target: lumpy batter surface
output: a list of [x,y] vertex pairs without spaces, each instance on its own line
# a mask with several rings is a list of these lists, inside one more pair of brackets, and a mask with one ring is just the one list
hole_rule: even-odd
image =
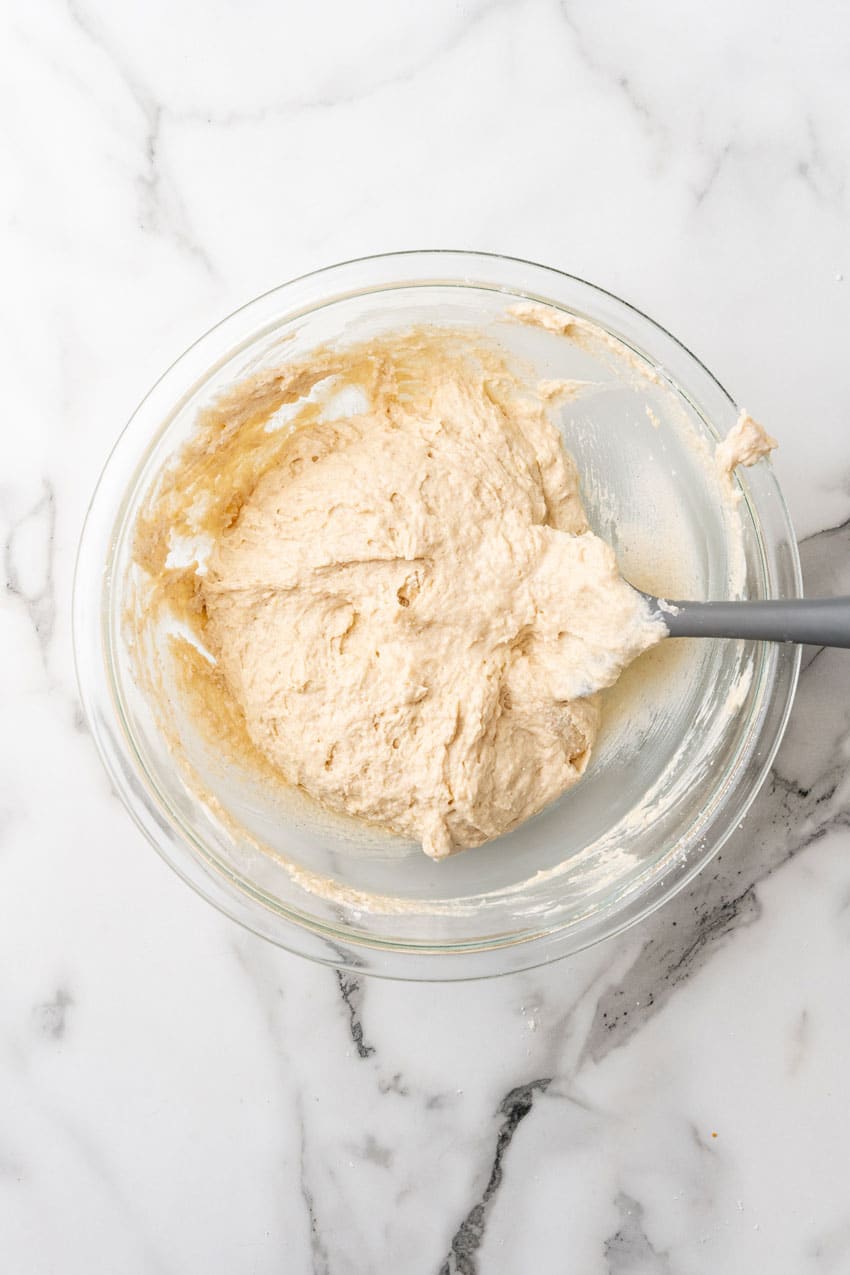
[[[418,331],[377,340],[256,382],[222,408],[184,479],[206,487],[198,508],[221,505],[221,473],[215,481],[215,455],[245,429],[264,459],[256,482],[240,469],[234,481],[240,498],[218,522],[207,570],[197,579],[192,600],[224,691],[238,708],[253,744],[281,774],[330,807],[416,839],[435,858],[498,836],[542,808],[584,774],[598,727],[598,691],[614,682],[626,664],[667,632],[620,576],[612,550],[587,528],[576,470],[548,416],[548,404],[573,390],[569,382],[524,383],[496,350],[458,333]],[[314,398],[297,423],[274,430],[261,423],[278,405]]]

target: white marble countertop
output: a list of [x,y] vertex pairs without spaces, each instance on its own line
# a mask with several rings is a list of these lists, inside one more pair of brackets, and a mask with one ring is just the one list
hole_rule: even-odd
[[185,887],[136,832],[109,787],[82,720],[73,674],[69,619],[72,560],[87,500],[104,456],[142,392],[192,338],[242,301],[291,276],[336,260],[395,248],[450,245],[506,252],[565,268],[625,296],[681,337],[782,441],[776,462],[799,531],[809,591],[850,592],[850,17],[846,6],[692,5],[519,0],[250,5],[13,1],[4,7],[0,81],[7,140],[3,205],[3,409],[0,526],[5,584],[0,599],[0,1270],[11,1275],[242,1272],[682,1275],[850,1271],[850,1017],[850,652],[807,652],[795,714],[771,779],[720,860],[648,923],[565,964],[485,984],[418,986],[358,981],[286,955],[227,921]]

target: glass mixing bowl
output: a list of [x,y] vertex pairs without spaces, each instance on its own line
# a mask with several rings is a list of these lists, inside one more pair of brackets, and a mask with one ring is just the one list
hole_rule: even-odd
[[[557,420],[578,465],[591,526],[614,545],[626,578],[662,597],[799,597],[802,583],[793,529],[772,468],[763,462],[740,476],[737,508],[724,496],[708,450],[738,417],[734,401],[700,362],[666,331],[620,299],[579,279],[524,261],[481,254],[436,251],[393,254],[338,265],[288,283],[251,302],[201,338],[166,372],[137,409],[105,465],[83,530],[74,588],[74,632],[79,684],[90,726],[112,781],[139,827],[182,878],[225,913],[281,946],[311,958],[373,974],[422,979],[450,979],[499,974],[555,959],[625,928],[653,911],[704,867],[742,817],[770,767],[790,710],[799,666],[798,647],[726,641],[665,642],[634,665],[606,696],[602,734],[584,781],[534,818],[494,842],[435,864],[415,846],[326,814],[301,793],[270,792],[236,764],[224,765],[198,734],[175,693],[159,704],[196,778],[178,764],[133,662],[148,657],[129,639],[124,615],[133,602],[132,532],[137,511],[156,474],[191,433],[198,411],[240,378],[329,342],[347,343],[418,322],[478,329],[535,365],[540,375],[593,381],[594,391],[558,409]],[[581,343],[506,319],[509,305],[530,299],[590,321],[623,345]]]

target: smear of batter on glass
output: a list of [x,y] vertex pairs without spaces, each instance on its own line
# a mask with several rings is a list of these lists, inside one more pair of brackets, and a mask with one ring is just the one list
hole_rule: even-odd
[[745,410],[741,410],[735,424],[726,436],[717,446],[715,453],[716,461],[722,475],[728,480],[738,465],[752,466],[778,446],[777,441],[767,432],[763,426],[752,418]]

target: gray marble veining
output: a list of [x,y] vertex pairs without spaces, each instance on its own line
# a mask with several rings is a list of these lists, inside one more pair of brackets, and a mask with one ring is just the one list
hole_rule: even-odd
[[441,986],[385,984],[303,963],[240,931],[184,888],[143,842],[110,790],[80,716],[70,644],[71,572],[79,528],[99,466],[141,393],[198,333],[249,296],[314,267],[361,254],[413,246],[471,246],[544,260],[623,294],[678,334],[782,442],[775,463],[800,534],[807,591],[850,593],[850,252],[848,201],[850,17],[839,3],[804,9],[533,0],[303,5],[110,6],[100,0],[32,6],[13,0],[2,16],[0,92],[10,145],[4,169],[4,414],[0,487],[0,704],[0,1267],[27,1275],[172,1272],[475,1275],[576,1271],[584,1275],[714,1275],[715,1271],[810,1275],[850,1270],[846,993],[850,964],[850,653],[806,650],[795,711],[771,775],[743,823],[707,870],[648,922],[567,962],[491,983]]

